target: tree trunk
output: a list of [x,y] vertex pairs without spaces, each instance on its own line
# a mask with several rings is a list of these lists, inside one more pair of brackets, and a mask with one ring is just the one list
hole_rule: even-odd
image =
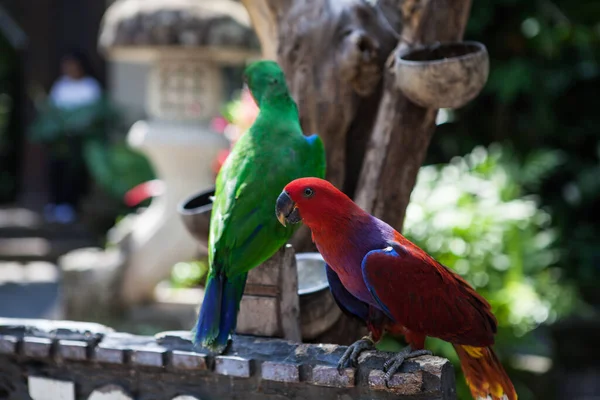
[[[327,153],[327,179],[350,196],[364,209],[401,230],[411,192],[434,130],[437,110],[422,108],[410,102],[396,86],[392,67],[397,54],[412,46],[443,41],[456,41],[462,38],[470,7],[470,0],[381,0],[375,5],[363,0],[242,0],[258,33],[266,58],[276,59],[284,69],[292,95],[298,103],[302,127],[307,134],[318,133],[324,141]],[[313,250],[308,230],[303,228],[292,241],[297,251]]]
[[407,0],[398,3],[403,13],[404,27],[402,31],[402,40],[388,59],[384,81],[385,88],[360,175],[358,185],[359,189],[355,196],[357,204],[387,222],[398,230],[402,229],[405,213],[416,178],[426,154],[429,143],[434,131],[437,110],[420,107],[409,101],[395,85],[396,78],[392,69],[396,56],[411,46],[431,44],[435,42],[458,41],[462,38],[470,7],[470,0]]

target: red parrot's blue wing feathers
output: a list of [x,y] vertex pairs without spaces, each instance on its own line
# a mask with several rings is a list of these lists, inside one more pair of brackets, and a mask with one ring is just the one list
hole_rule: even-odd
[[369,314],[369,308],[368,304],[361,301],[354,296],[344,287],[337,274],[333,271],[329,265],[326,265],[326,272],[331,293],[339,308],[346,314],[352,317],[358,318],[363,321],[367,321]]
[[474,346],[487,346],[493,344],[496,330],[496,321],[487,302],[468,285],[461,277],[437,262],[423,251],[406,240],[404,244],[395,241],[389,243],[389,247],[368,252],[362,262],[363,278],[372,295],[389,317],[412,332],[439,338],[453,343]]

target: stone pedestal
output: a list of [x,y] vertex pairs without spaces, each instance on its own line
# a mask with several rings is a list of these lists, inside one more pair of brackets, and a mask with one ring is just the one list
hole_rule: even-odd
[[225,138],[211,131],[200,123],[155,120],[137,122],[132,128],[128,137],[129,144],[146,155],[154,166],[157,176],[165,185],[164,195],[154,199],[147,209],[134,217],[127,240],[129,241],[126,256],[127,262],[121,284],[121,297],[126,304],[138,304],[152,299],[155,286],[162,280],[169,276],[171,268],[175,263],[194,259],[197,255],[197,246],[194,240],[189,236],[176,212],[178,202],[198,189],[211,187],[214,177],[211,165],[219,150],[227,148],[228,144]]
[[185,230],[183,224],[176,214],[176,205],[187,196],[214,184],[213,164],[220,150],[228,148],[229,144],[225,138],[209,129],[209,120],[218,115],[225,100],[224,69],[230,66],[243,67],[247,60],[259,56],[259,46],[244,8],[240,3],[230,0],[121,0],[113,3],[105,14],[100,31],[99,46],[110,61],[142,63],[150,66],[147,80],[146,119],[133,124],[128,136],[129,145],[147,156],[166,189],[162,195],[153,199],[151,205],[140,214],[128,217],[115,231],[119,237],[113,237],[113,243],[120,247],[125,257],[124,271],[121,271],[119,298],[124,307],[133,307],[152,301],[156,285],[169,276],[172,267],[176,262],[193,260],[198,254],[197,246]]

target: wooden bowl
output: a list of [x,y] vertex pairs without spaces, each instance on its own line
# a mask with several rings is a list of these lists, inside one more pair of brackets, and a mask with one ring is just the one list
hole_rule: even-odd
[[423,107],[436,109],[443,108],[460,108],[477,96],[484,86],[487,80],[489,71],[489,59],[486,47],[481,43],[470,41],[456,42],[443,43],[412,49],[397,55],[395,61],[395,67],[396,83],[409,100]]

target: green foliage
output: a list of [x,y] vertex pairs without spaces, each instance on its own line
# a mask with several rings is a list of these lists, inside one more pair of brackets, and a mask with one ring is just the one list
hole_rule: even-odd
[[30,139],[35,142],[50,143],[54,143],[67,136],[79,136],[87,138],[92,137],[104,137],[107,130],[113,128],[120,117],[119,113],[109,100],[105,97],[91,104],[70,109],[62,109],[54,106],[52,102],[48,101],[38,103],[38,115],[31,125],[29,131]]
[[204,285],[208,271],[208,261],[206,257],[202,260],[187,262],[180,262],[174,265],[171,274],[171,283],[174,288],[182,288],[195,287],[199,285]]
[[97,182],[110,194],[118,199],[122,199],[127,191],[139,184],[154,179],[154,173],[152,168],[145,156],[130,148],[123,140],[115,141],[109,144],[99,140],[89,140],[85,142],[84,150],[85,158],[89,169]]
[[[549,323],[571,312],[578,299],[574,288],[562,280],[563,272],[558,266],[562,255],[556,246],[557,230],[552,227],[550,214],[540,208],[534,196],[524,196],[523,185],[535,185],[560,164],[562,157],[560,153],[549,151],[540,151],[531,154],[526,163],[519,163],[509,150],[498,145],[487,148],[477,147],[466,156],[453,158],[449,164],[422,167],[407,210],[404,234],[443,264],[465,277],[491,304],[500,325],[495,347],[501,358],[520,344],[529,344],[527,334],[542,323]],[[433,351],[454,361],[459,372],[458,360],[449,344],[433,339],[428,345]],[[457,384],[463,385],[461,378]],[[467,389],[461,386],[463,392]]]
[[406,235],[444,264],[468,279],[492,304],[501,326],[511,327],[513,335],[521,337],[542,322],[553,321],[570,310],[575,299],[571,288],[560,281],[562,271],[556,268],[562,256],[556,247],[557,231],[551,225],[551,214],[539,208],[534,198],[523,195],[522,183],[536,181],[558,163],[552,153],[541,153],[523,165],[518,164],[499,146],[493,146],[488,150],[478,147],[465,157],[456,157],[450,164],[442,166],[427,166],[422,168],[408,208],[404,231]]
[[60,151],[63,139],[68,136],[78,136],[82,138],[84,156],[86,164],[96,182],[109,194],[117,199],[121,200],[127,191],[138,184],[154,179],[154,172],[146,157],[132,149],[125,143],[121,115],[108,98],[104,97],[99,101],[89,105],[69,110],[60,109],[48,102],[38,105],[40,111],[36,119],[30,128],[30,139],[34,141],[50,144],[54,151]]
[[[479,97],[464,108],[454,111],[454,121],[439,126],[428,155],[427,164],[447,163],[452,157],[464,154],[477,145],[497,142],[509,145],[512,155],[518,163],[528,165],[516,178],[524,194],[536,194],[542,207],[552,214],[556,248],[562,253],[556,264],[564,270],[563,277],[577,280],[588,301],[600,304],[597,287],[600,282],[600,248],[597,244],[600,237],[600,216],[596,211],[600,205],[600,114],[597,109],[600,81],[600,3],[592,1],[582,2],[563,0],[540,1],[488,0],[473,3],[465,38],[485,43],[490,55],[490,73],[488,83]],[[559,168],[547,169],[544,176],[528,180],[526,174],[536,175],[537,163],[544,169],[545,163],[553,163]]]

